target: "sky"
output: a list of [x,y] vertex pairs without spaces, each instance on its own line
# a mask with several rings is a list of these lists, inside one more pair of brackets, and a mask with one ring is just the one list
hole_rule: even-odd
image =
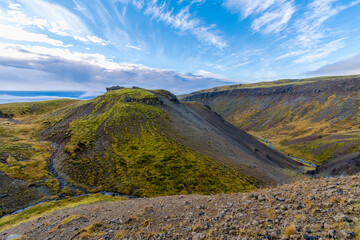
[[243,83],[333,75],[360,74],[360,0],[180,0],[167,1],[153,0],[1,0],[0,4],[0,91],[84,91],[84,98],[104,91],[107,86],[117,85],[130,87],[135,86],[153,89],[160,88],[169,90],[177,94],[188,93],[196,90],[235,83]]

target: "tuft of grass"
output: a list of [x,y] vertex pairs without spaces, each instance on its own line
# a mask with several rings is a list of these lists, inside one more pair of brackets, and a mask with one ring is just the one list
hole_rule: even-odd
[[113,201],[126,200],[125,198],[109,196],[98,194],[86,195],[88,196],[70,198],[62,200],[45,202],[29,208],[22,212],[17,214],[5,216],[0,219],[0,231],[16,226],[23,222],[27,222],[54,212],[58,210],[66,209],[75,207],[81,205],[90,204],[98,202],[108,202]]
[[285,233],[287,237],[291,237],[292,235],[296,234],[297,230],[296,232],[296,227],[294,223],[292,223],[292,224],[285,227]]

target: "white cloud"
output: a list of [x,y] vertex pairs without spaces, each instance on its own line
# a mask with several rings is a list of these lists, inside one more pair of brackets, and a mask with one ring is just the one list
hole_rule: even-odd
[[284,30],[288,23],[292,17],[296,10],[294,4],[292,0],[288,1],[284,0],[224,0],[223,4],[230,12],[235,13],[240,13],[243,19],[247,18],[253,15],[254,19],[251,25],[252,29],[256,32],[261,31],[265,33],[276,33]]
[[199,70],[194,74],[202,77],[211,78],[224,79],[226,78],[222,75],[210,72],[203,70]]
[[254,31],[260,31],[262,28],[264,33],[276,33],[282,31],[287,25],[292,16],[295,12],[295,8],[294,7],[291,3],[288,2],[283,4],[277,9],[269,12],[264,13],[263,15],[256,19],[252,22],[251,26]]
[[290,33],[291,39],[284,43],[286,50],[283,52],[275,60],[298,57],[292,62],[300,64],[310,63],[328,56],[332,53],[344,47],[344,35],[341,36],[341,39],[336,39],[337,33],[331,28],[325,26],[326,22],[331,18],[335,16],[344,10],[359,3],[360,3],[360,0],[353,1],[349,3],[343,4],[336,0],[313,0],[304,6],[305,12],[295,21]]
[[4,25],[0,25],[0,37],[7,39],[19,41],[28,41],[33,42],[46,43],[55,46],[63,46],[64,48],[63,42],[58,40],[52,39],[47,36],[43,34],[38,34],[30,32],[28,32],[20,28],[12,26]]
[[189,2],[190,5],[197,4],[201,4],[205,2],[207,0],[178,0],[178,2],[177,2],[179,5],[183,3],[184,2]]
[[128,43],[125,47],[133,49],[140,51],[143,50],[139,47],[135,46],[129,44]]
[[103,45],[109,44],[109,42],[93,35],[80,18],[62,6],[42,0],[34,0],[30,1],[24,0],[18,0],[17,3],[9,3],[7,11],[0,15],[0,21],[4,24],[19,27],[34,26],[42,30],[46,30],[57,35],[71,37],[76,40],[91,42]]
[[344,47],[344,43],[341,41],[345,40],[343,38],[341,39],[335,40],[327,44],[322,47],[315,50],[293,61],[295,63],[306,63],[311,62],[315,60],[323,58],[327,56],[341,48]]
[[193,18],[189,12],[189,7],[183,8],[175,15],[172,11],[168,11],[164,8],[166,7],[165,2],[159,6],[156,0],[152,0],[146,7],[145,14],[151,15],[153,17],[164,22],[166,24],[170,26],[183,32],[187,31],[195,35],[198,40],[204,43],[208,44],[213,45],[221,49],[227,45],[226,41],[214,30],[215,25],[208,27],[202,26],[201,22],[198,18]]
[[0,43],[0,84],[3,90],[17,89],[28,90],[62,90],[66,89],[92,91],[94,90],[98,91],[110,85],[121,85],[130,87],[134,85],[147,88],[164,88],[177,93],[185,93],[204,88],[213,87],[230,83],[225,80],[216,78],[220,76],[207,72],[203,71],[198,74],[186,74],[177,72],[173,70],[163,70],[154,68],[150,68],[139,64],[117,63],[110,60],[101,54],[88,54],[77,52],[72,52],[67,49],[39,47]]
[[306,73],[309,75],[345,75],[356,74],[360,74],[360,54],[359,54],[345,60],[330,64],[321,67],[313,71]]
[[318,43],[321,39],[325,38],[327,34],[326,31],[329,29],[323,28],[323,24],[328,20],[342,11],[356,4],[360,3],[359,0],[351,2],[350,4],[340,5],[336,5],[337,1],[335,0],[314,0],[307,5],[307,11],[295,24],[298,34],[296,40],[296,44],[302,46],[306,47],[314,45]]
[[144,0],[114,0],[114,1],[123,3],[124,4],[131,4],[137,8],[139,9],[143,8],[144,4]]

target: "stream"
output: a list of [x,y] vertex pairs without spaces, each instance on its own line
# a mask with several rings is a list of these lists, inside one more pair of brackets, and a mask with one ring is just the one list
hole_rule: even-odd
[[[303,164],[305,165],[306,164],[316,168],[318,165],[315,164],[311,162],[303,160],[303,159],[287,154],[287,156],[288,156],[299,161]],[[269,144],[270,148],[271,148],[279,152],[281,152],[275,148],[274,147],[272,142],[269,142],[266,138],[262,138],[264,139],[260,139],[264,142]]]
[[[51,174],[53,178],[57,179],[59,183],[59,191],[58,198],[52,199],[46,199],[33,204],[30,204],[24,208],[20,209],[17,210],[11,213],[4,215],[5,216],[17,214],[22,212],[32,207],[36,206],[45,202],[54,201],[58,201],[66,198],[65,197],[65,196],[59,193],[63,190],[65,186],[69,187],[73,190],[79,190],[85,193],[80,195],[75,196],[71,196],[71,198],[77,198],[87,196],[91,194],[85,189],[81,188],[67,182],[65,178],[57,171],[54,165],[54,161],[56,160],[56,155],[60,149],[59,145],[55,143],[52,143],[52,148],[53,146],[54,150],[48,164],[48,170]],[[123,197],[129,199],[131,199],[140,198],[140,197],[132,195],[126,195],[115,192],[103,191],[100,192],[100,194],[110,196]]]

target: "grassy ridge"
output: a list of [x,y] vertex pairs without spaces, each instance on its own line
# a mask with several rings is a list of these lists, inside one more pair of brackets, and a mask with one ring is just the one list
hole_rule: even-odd
[[274,87],[290,85],[300,85],[322,81],[329,81],[342,80],[351,79],[355,78],[360,77],[360,75],[351,75],[347,76],[328,76],[312,78],[298,79],[287,79],[272,81],[267,81],[248,84],[239,84],[222,86],[198,91],[191,93],[193,94],[206,93],[223,91],[239,89],[246,89],[263,88]]

